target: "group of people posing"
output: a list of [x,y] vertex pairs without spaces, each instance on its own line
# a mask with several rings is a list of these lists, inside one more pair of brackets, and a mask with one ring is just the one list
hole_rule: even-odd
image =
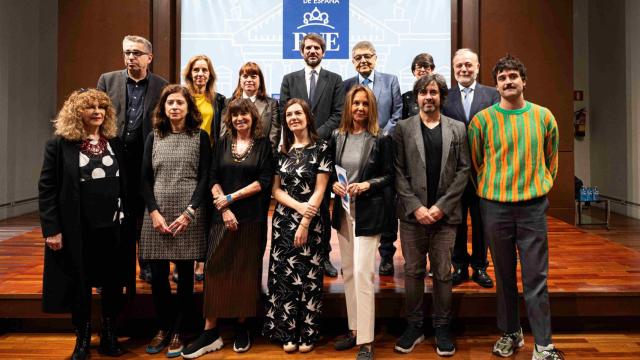
[[[47,142],[39,185],[41,225],[46,244],[42,302],[46,312],[71,312],[77,338],[72,359],[86,359],[90,352],[92,287],[99,287],[102,299],[102,319],[99,352],[115,357],[124,353],[116,334],[115,319],[123,302],[123,287],[129,296],[135,294],[136,244],[141,278],[150,282],[158,329],[145,350],[152,355],[166,350],[167,357],[196,358],[224,346],[217,325],[219,319],[235,319],[233,351],[246,352],[252,345],[247,321],[264,313],[262,335],[281,344],[285,352],[310,352],[319,339],[324,275],[336,277],[338,272],[329,261],[331,226],[338,232],[349,332],[335,341],[336,350],[358,349],[356,359],[374,359],[376,251],[380,252],[379,274],[393,275],[394,242],[399,229],[405,273],[406,329],[394,345],[397,352],[408,353],[424,340],[423,295],[427,273],[433,276],[433,324],[437,354],[450,357],[456,350],[450,327],[452,287],[470,278],[482,287],[494,287],[487,273],[487,249],[490,245],[496,275],[498,327],[503,333],[492,352],[506,358],[524,345],[519,313],[516,264],[520,258],[525,302],[535,342],[533,360],[564,358],[552,343],[547,282],[548,259],[546,197],[556,177],[558,158],[558,129],[551,111],[523,99],[527,76],[525,65],[510,54],[500,59],[492,70],[495,88],[478,84],[479,57],[469,49],[458,49],[452,61],[457,85],[449,89],[427,52],[414,57],[411,68],[416,80],[412,89],[401,95],[397,76],[374,71],[377,59],[374,45],[364,40],[352,48],[352,60],[358,75],[346,80],[320,66],[326,48],[322,36],[308,33],[299,44],[305,67],[282,78],[279,102],[267,96],[264,76],[257,63],[247,62],[239,70],[237,87],[230,99],[216,92],[216,75],[211,59],[204,55],[191,57],[184,70],[184,86],[167,82],[147,69],[153,58],[151,42],[139,36],[126,36],[123,41],[124,69],[101,75],[96,89],[78,89],[70,95],[54,121],[55,138]],[[184,343],[185,322],[194,306],[194,278],[204,275],[204,330],[192,343]],[[262,258],[267,246],[268,214],[272,196],[275,202],[271,225],[266,301],[261,303]],[[170,263],[176,264],[177,296],[171,296]],[[467,212],[472,220],[472,255],[467,254]],[[336,194],[331,213],[329,207],[331,193]]]

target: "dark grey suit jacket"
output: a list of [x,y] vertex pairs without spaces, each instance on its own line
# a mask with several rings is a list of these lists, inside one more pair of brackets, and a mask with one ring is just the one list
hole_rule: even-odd
[[[331,135],[332,131],[338,127],[340,123],[344,104],[344,92],[341,76],[337,74],[322,68],[319,75],[316,83],[315,96],[311,109],[315,119],[315,123],[317,131],[320,137],[326,139]],[[299,98],[309,102],[306,84],[304,69],[287,74],[283,78],[280,91],[281,123],[284,122],[285,116],[283,107],[290,98]]]
[[[422,135],[420,114],[398,122],[393,136],[394,146],[395,187],[398,195],[397,214],[401,221],[417,223],[413,212],[419,208],[427,205],[427,180],[425,147]],[[469,177],[470,165],[466,129],[464,124],[442,115],[441,119],[442,133],[442,151],[441,170],[437,194],[438,200],[434,203],[445,215],[443,220],[448,224],[459,224],[461,220],[461,197]]]
[[476,83],[476,87],[474,91],[473,100],[471,105],[469,119],[466,119],[461,97],[459,85],[457,85],[450,89],[447,99],[443,105],[442,114],[455,120],[468,124],[475,114],[488,107],[500,101],[500,96],[498,92],[495,88]]
[[[127,101],[127,91],[126,87],[127,69],[102,74],[98,80],[97,89],[106,92],[110,97],[116,112],[117,121],[118,135],[121,137],[125,126]],[[169,83],[161,77],[149,72],[148,75],[148,86],[144,100],[142,141],[144,142],[148,134],[152,129],[152,113],[160,97],[162,88]]]

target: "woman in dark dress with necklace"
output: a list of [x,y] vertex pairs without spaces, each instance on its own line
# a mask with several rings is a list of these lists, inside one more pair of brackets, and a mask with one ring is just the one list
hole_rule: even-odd
[[325,225],[317,214],[333,166],[328,144],[318,138],[310,109],[304,100],[294,98],[289,100],[284,108],[286,123],[283,134],[283,144],[277,158],[277,165],[272,188],[272,194],[277,202],[272,222],[272,233],[268,288],[268,300],[263,334],[273,340],[282,342],[285,352],[310,352],[319,338],[319,326],[322,303],[323,280],[321,236]]
[[272,152],[269,139],[262,134],[260,115],[250,99],[234,99],[228,105],[224,120],[227,129],[232,129],[216,144],[210,169],[210,186],[216,208],[209,240],[210,244],[205,267],[204,314],[206,319],[204,332],[181,353],[184,358],[192,359],[220,349],[223,343],[216,326],[218,318],[237,318],[233,348],[234,352],[246,352],[251,346],[249,334],[245,323],[247,318],[256,316],[261,284],[259,275],[262,262],[262,232],[266,227],[273,170]]
[[124,259],[132,259],[134,254],[126,254],[134,248],[120,241],[120,225],[124,217],[125,188],[122,144],[116,136],[115,114],[108,95],[95,89],[82,89],[72,93],[63,106],[54,122],[56,138],[47,142],[39,185],[39,207],[42,230],[46,245],[43,279],[43,308],[45,312],[60,313],[71,312],[73,323],[76,329],[76,345],[71,359],[77,360],[89,358],[91,335],[91,305],[92,287],[102,287],[102,327],[99,352],[111,356],[118,356],[124,353],[117,340],[114,322],[118,311],[123,285],[135,276],[135,269],[125,263]]

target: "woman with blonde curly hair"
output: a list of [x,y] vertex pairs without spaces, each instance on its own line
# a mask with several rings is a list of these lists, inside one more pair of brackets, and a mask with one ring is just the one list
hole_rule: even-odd
[[55,137],[47,142],[39,184],[39,209],[43,236],[46,243],[43,278],[43,311],[57,313],[71,312],[76,331],[76,344],[71,359],[84,359],[89,356],[91,335],[91,305],[92,287],[102,287],[102,327],[99,352],[111,356],[118,356],[124,353],[117,340],[114,321],[117,315],[123,286],[135,276],[134,268],[125,261],[134,258],[134,247],[121,241],[120,230],[126,207],[123,147],[116,135],[115,113],[109,97],[103,92],[93,89],[80,89],[70,95],[54,121]]

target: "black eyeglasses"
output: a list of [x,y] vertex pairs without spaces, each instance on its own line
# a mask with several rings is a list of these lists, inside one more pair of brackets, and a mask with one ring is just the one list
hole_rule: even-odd
[[84,88],[79,88],[78,91],[78,93],[83,93],[89,91],[89,88],[86,88],[82,87]]
[[358,55],[354,56],[354,60],[357,62],[359,62],[363,60],[369,61],[370,60],[376,55],[374,54],[361,54],[363,55]]
[[128,57],[132,55],[136,58],[137,58],[144,55],[148,55],[148,53],[136,50],[134,51],[123,51],[123,55],[126,57]]

